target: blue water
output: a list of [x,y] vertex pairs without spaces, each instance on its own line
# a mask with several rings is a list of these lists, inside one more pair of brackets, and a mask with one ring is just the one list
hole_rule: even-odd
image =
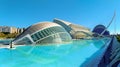
[[81,65],[87,60],[89,60],[86,58],[93,58],[92,55],[99,50],[103,49],[106,45],[104,44],[110,40],[107,38],[102,38],[104,39],[88,40],[75,40],[71,43],[67,44],[60,44],[58,45],[54,44],[50,44],[46,46],[45,45],[31,46],[22,46],[16,47],[16,49],[1,48],[0,51],[0,67],[80,67],[80,65]]

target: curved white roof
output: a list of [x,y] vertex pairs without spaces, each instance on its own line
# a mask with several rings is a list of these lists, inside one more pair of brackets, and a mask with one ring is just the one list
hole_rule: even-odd
[[61,26],[57,24],[52,22],[46,21],[42,21],[44,22],[39,22],[32,25],[30,26],[34,26],[38,25],[42,26],[43,25],[48,27],[49,26]]
[[19,35],[16,39],[18,39],[28,34],[31,34],[41,29],[41,30],[47,28],[57,26],[63,27],[59,25],[59,24],[46,21],[47,22],[39,22],[28,27],[24,32]]
[[60,21],[65,24],[68,25],[72,24],[71,23],[57,18],[54,18],[54,20]]

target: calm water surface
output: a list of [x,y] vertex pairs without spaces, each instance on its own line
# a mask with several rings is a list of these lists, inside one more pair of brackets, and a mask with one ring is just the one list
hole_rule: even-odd
[[104,44],[107,43],[109,40],[109,38],[102,38],[104,39],[88,40],[75,40],[71,43],[67,44],[56,44],[58,45],[54,44],[50,44],[46,46],[41,45],[37,46],[22,46],[16,47],[16,49],[0,48],[0,67],[81,67],[79,66],[87,60],[87,58],[92,58],[91,56],[96,52],[99,50],[103,49],[106,45]]

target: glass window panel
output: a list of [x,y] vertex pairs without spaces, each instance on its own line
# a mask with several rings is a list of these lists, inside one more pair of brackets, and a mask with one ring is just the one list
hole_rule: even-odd
[[41,37],[42,39],[44,36],[41,32],[40,30],[39,34]]
[[43,32],[45,36],[48,36],[46,32],[45,33],[45,29],[44,28]]
[[53,26],[51,29],[54,35],[54,32],[55,34],[54,28]]
[[50,27],[49,30],[52,35],[54,33]]
[[39,39],[41,38],[41,35],[40,37],[39,32],[36,33],[36,34]]
[[39,31],[38,33],[40,37],[40,38],[44,38],[43,37]]
[[44,31],[48,37],[48,35],[49,35],[47,31],[47,29],[45,29]]
[[26,37],[21,40],[16,43],[20,45],[21,43],[21,45],[26,44],[27,45],[28,44],[32,44],[32,43],[29,38]]
[[36,32],[35,36],[37,39],[38,41],[39,37],[36,35],[38,34]]
[[43,36],[44,38],[46,36],[42,30],[41,33]]
[[49,27],[47,30],[47,31],[50,36],[52,33]]
[[34,41],[37,41],[37,39],[35,35],[34,34],[31,36]]

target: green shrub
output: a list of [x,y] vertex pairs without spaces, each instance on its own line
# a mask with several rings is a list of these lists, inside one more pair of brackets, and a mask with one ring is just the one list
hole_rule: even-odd
[[120,42],[120,35],[118,35],[116,36],[119,42]]

